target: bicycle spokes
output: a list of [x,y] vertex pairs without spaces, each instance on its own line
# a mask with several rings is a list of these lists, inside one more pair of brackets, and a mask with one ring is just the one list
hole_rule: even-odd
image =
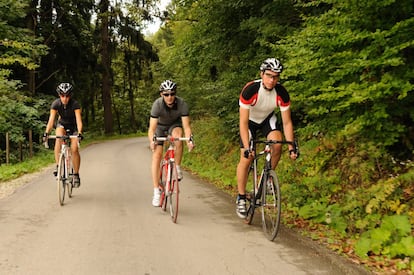
[[277,236],[280,224],[281,206],[280,191],[278,181],[276,175],[274,171],[270,171],[268,176],[266,180],[263,185],[262,194],[261,211],[262,209],[262,220],[263,230],[269,240],[273,240]]

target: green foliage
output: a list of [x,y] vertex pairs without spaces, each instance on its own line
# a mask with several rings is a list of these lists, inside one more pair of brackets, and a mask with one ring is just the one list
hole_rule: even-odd
[[393,258],[396,257],[414,257],[414,238],[411,234],[412,231],[410,222],[408,216],[392,215],[394,216],[385,216],[382,221],[379,227],[372,229],[363,233],[356,244],[356,253],[361,257],[367,257],[370,252],[376,255],[386,255]]
[[236,182],[236,177],[235,164],[239,156],[239,150],[236,142],[232,142],[226,138],[226,129],[222,127],[219,119],[211,117],[204,117],[203,120],[194,121],[192,128],[196,146],[194,150],[190,153],[186,152],[183,159],[183,165],[189,167],[201,177],[206,178],[213,182],[218,186],[232,194],[233,194],[234,190],[233,188]]
[[36,172],[48,165],[54,163],[54,158],[53,149],[46,152],[44,148],[33,157],[23,162],[11,165],[0,165],[0,186],[1,182],[11,180],[19,177],[25,174]]

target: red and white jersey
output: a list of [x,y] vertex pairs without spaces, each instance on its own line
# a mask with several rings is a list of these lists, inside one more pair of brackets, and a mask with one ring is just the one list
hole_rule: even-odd
[[276,84],[275,88],[269,91],[264,88],[262,84],[262,79],[247,83],[240,94],[239,103],[240,107],[246,109],[250,109],[249,116],[249,120],[259,124],[265,120],[278,106],[282,112],[288,110],[290,107],[290,97],[286,89],[279,83]]

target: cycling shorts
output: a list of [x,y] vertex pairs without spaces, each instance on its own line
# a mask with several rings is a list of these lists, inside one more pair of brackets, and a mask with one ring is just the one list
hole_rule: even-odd
[[[273,111],[264,121],[259,124],[249,120],[248,124],[249,130],[249,136],[251,141],[251,139],[255,140],[257,137],[257,133],[260,129],[261,134],[266,138],[270,132],[275,131],[281,131],[281,125],[278,120],[276,115]],[[240,139],[240,148],[244,148],[241,138]]]
[[[183,128],[182,125],[182,123],[177,121],[171,125],[162,125],[158,124],[156,128],[156,133],[155,133],[157,137],[167,137],[167,136],[172,134],[173,129],[178,127],[179,128]],[[165,143],[162,141],[158,141],[157,143],[158,145],[162,145]]]

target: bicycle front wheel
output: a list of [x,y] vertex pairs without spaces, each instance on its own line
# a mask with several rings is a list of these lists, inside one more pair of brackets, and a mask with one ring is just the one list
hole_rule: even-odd
[[167,201],[166,191],[167,186],[166,185],[167,181],[168,173],[169,166],[167,162],[163,161],[160,168],[160,180],[159,184],[161,189],[160,202],[160,206],[163,211],[166,211]]
[[61,154],[59,158],[57,178],[57,185],[58,197],[60,205],[63,205],[64,203],[65,191],[65,185],[66,175],[65,171],[66,169],[65,158],[63,154]]
[[276,174],[274,171],[270,171],[264,179],[262,187],[261,205],[262,219],[262,224],[263,230],[265,234],[270,241],[273,241],[277,235],[279,230],[281,213],[281,196],[279,182]]
[[169,197],[170,205],[169,203],[171,217],[173,222],[176,223],[178,215],[179,197],[179,183],[176,166],[175,164],[172,164],[171,167],[172,168],[170,181],[169,188]]

